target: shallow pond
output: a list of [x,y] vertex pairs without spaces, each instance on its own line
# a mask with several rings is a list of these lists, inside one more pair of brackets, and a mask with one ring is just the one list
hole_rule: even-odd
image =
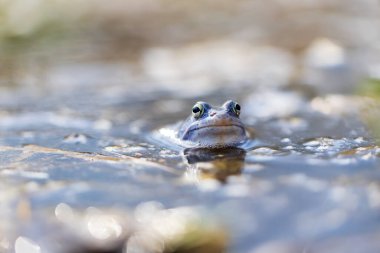
[[[167,89],[163,86],[135,83],[126,87],[122,84],[82,85],[77,88],[27,88],[4,91],[0,104],[1,202],[0,247],[4,251],[15,252],[219,252],[224,251],[231,252],[376,252],[380,247],[380,206],[379,163],[380,149],[359,116],[360,108],[367,102],[357,97],[343,96],[310,98],[300,91],[280,88],[248,89],[246,83],[234,87],[197,92],[187,85],[177,89]],[[160,131],[188,116],[195,101],[201,100],[218,105],[229,99],[238,100],[242,107],[241,119],[254,137],[247,146],[220,150],[198,149],[184,149],[170,142]]]

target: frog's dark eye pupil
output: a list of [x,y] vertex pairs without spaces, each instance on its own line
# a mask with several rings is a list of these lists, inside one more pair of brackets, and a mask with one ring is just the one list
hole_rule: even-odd
[[199,118],[203,115],[204,109],[202,105],[198,103],[197,104],[193,106],[192,111],[193,113],[193,117],[198,118]]
[[194,113],[196,113],[200,112],[200,108],[198,107],[193,107],[192,112]]
[[241,115],[240,114],[240,110],[241,108],[239,104],[235,103],[234,102],[233,111],[236,115],[237,116]]

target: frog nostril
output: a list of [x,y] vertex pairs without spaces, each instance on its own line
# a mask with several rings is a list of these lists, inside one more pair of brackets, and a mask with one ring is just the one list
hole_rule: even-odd
[[217,112],[211,112],[210,115],[211,117],[217,114],[215,113]]

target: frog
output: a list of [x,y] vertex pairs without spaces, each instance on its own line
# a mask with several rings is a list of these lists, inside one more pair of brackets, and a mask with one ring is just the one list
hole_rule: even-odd
[[240,118],[241,106],[236,102],[232,100],[228,100],[220,107],[216,107],[202,101],[196,102],[192,108],[191,115],[178,126],[177,138],[186,143],[198,148],[223,148],[238,147],[248,140],[248,136],[245,125],[243,123]]

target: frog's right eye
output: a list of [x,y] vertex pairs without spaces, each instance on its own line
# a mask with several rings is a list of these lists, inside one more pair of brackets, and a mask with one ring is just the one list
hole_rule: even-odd
[[202,104],[198,103],[194,105],[192,109],[192,113],[193,117],[198,118],[202,116],[204,112],[204,106]]

